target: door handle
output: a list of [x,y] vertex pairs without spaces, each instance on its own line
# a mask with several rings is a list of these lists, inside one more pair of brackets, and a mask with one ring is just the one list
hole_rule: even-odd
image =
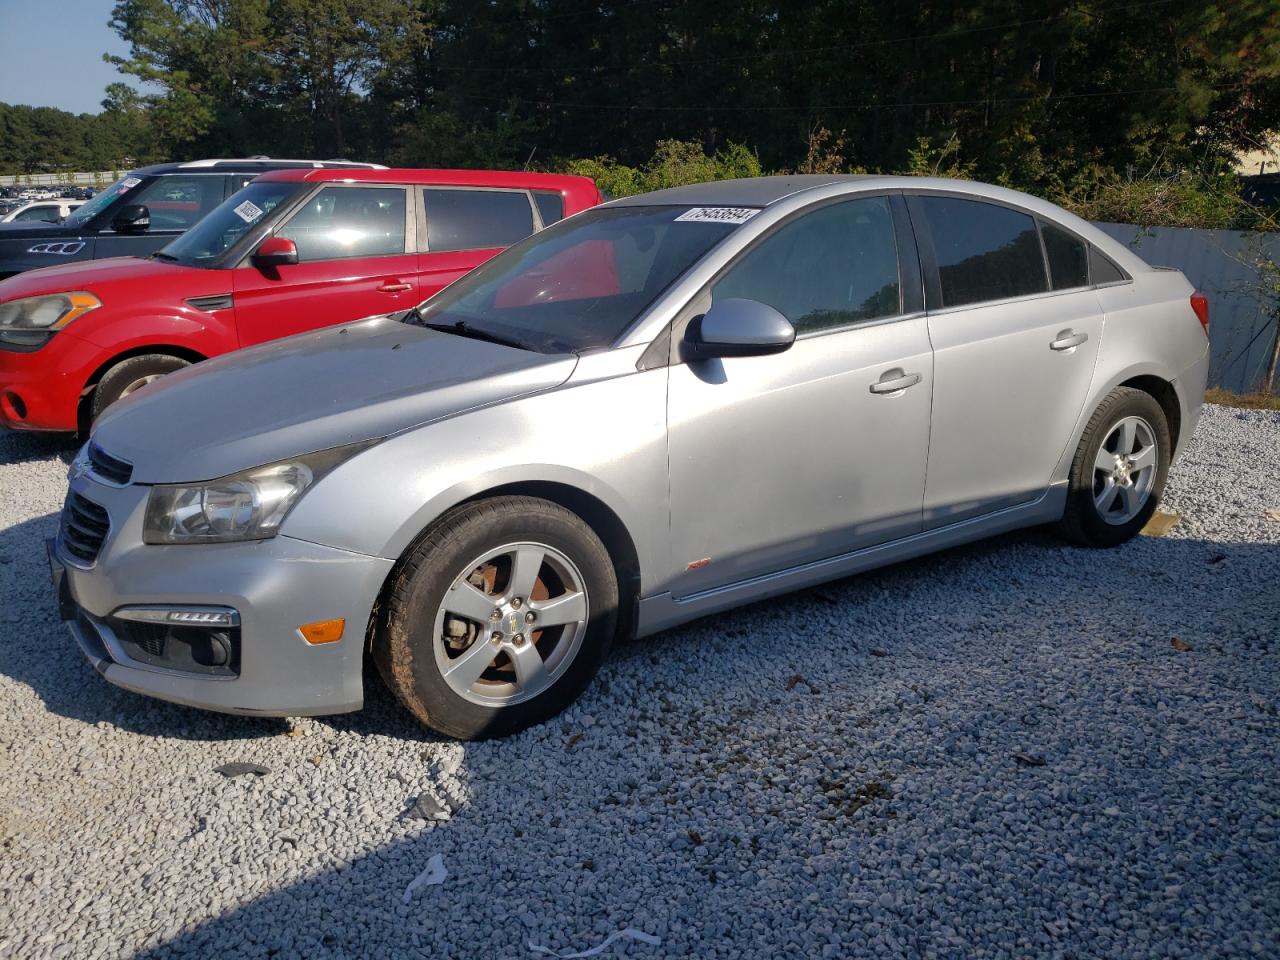
[[905,373],[899,368],[885,372],[880,380],[870,385],[870,392],[879,395],[897,394],[921,382],[923,376],[918,373]]
[[1050,342],[1049,346],[1052,350],[1059,351],[1065,351],[1070,350],[1084,343],[1088,340],[1088,333],[1075,333],[1069,329],[1059,332],[1056,339]]
[[378,292],[391,293],[396,293],[408,291],[412,289],[412,284],[397,280],[390,280],[385,282],[377,288]]

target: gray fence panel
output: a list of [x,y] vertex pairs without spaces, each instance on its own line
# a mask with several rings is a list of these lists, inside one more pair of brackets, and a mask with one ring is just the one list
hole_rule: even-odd
[[1130,224],[1096,223],[1105,233],[1125,244],[1149,264],[1176,268],[1209,297],[1211,308],[1211,363],[1208,383],[1242,393],[1258,388],[1263,379],[1277,332],[1273,311],[1277,307],[1258,289],[1260,277],[1250,265],[1262,254],[1280,262],[1280,234],[1233,231],[1215,231],[1161,227],[1143,229]]

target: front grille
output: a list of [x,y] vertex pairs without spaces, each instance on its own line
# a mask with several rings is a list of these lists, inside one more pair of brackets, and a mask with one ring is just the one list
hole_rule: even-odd
[[87,565],[95,563],[109,529],[109,519],[106,509],[73,491],[68,493],[62,514],[59,535],[60,546],[66,555]]
[[91,441],[88,448],[88,459],[92,472],[108,482],[121,486],[127,485],[131,481],[132,471],[132,464],[112,456],[101,449],[96,443]]

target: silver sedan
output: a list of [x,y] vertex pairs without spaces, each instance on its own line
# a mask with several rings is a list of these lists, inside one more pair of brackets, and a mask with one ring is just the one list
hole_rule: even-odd
[[580,695],[620,634],[643,636],[716,611],[1019,527],[1053,523],[1075,543],[1108,548],[1134,537],[1155,511],[1168,469],[1198,420],[1208,361],[1208,305],[1179,272],[1154,268],[1088,224],[1045,201],[990,185],[918,178],[801,176],[709,183],[622,200],[577,215],[516,245],[409,313],[352,322],[211,360],[146,387],[105,414],[74,464],[59,536],[49,547],[60,609],[82,650],[107,680],[145,694],[222,711],[289,716],[358,710],[366,650],[403,704],[427,725],[459,738],[501,735],[547,719]]

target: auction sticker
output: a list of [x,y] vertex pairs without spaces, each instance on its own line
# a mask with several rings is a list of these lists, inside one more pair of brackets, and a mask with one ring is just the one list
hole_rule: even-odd
[[141,178],[127,177],[120,184],[120,192],[122,193],[131,189],[141,183]]
[[675,218],[675,222],[717,222],[738,225],[746,222],[758,213],[760,209],[752,208],[724,207],[700,207],[692,208]]
[[233,209],[235,213],[239,216],[247,223],[251,223],[259,217],[263,215],[264,211],[248,199]]

